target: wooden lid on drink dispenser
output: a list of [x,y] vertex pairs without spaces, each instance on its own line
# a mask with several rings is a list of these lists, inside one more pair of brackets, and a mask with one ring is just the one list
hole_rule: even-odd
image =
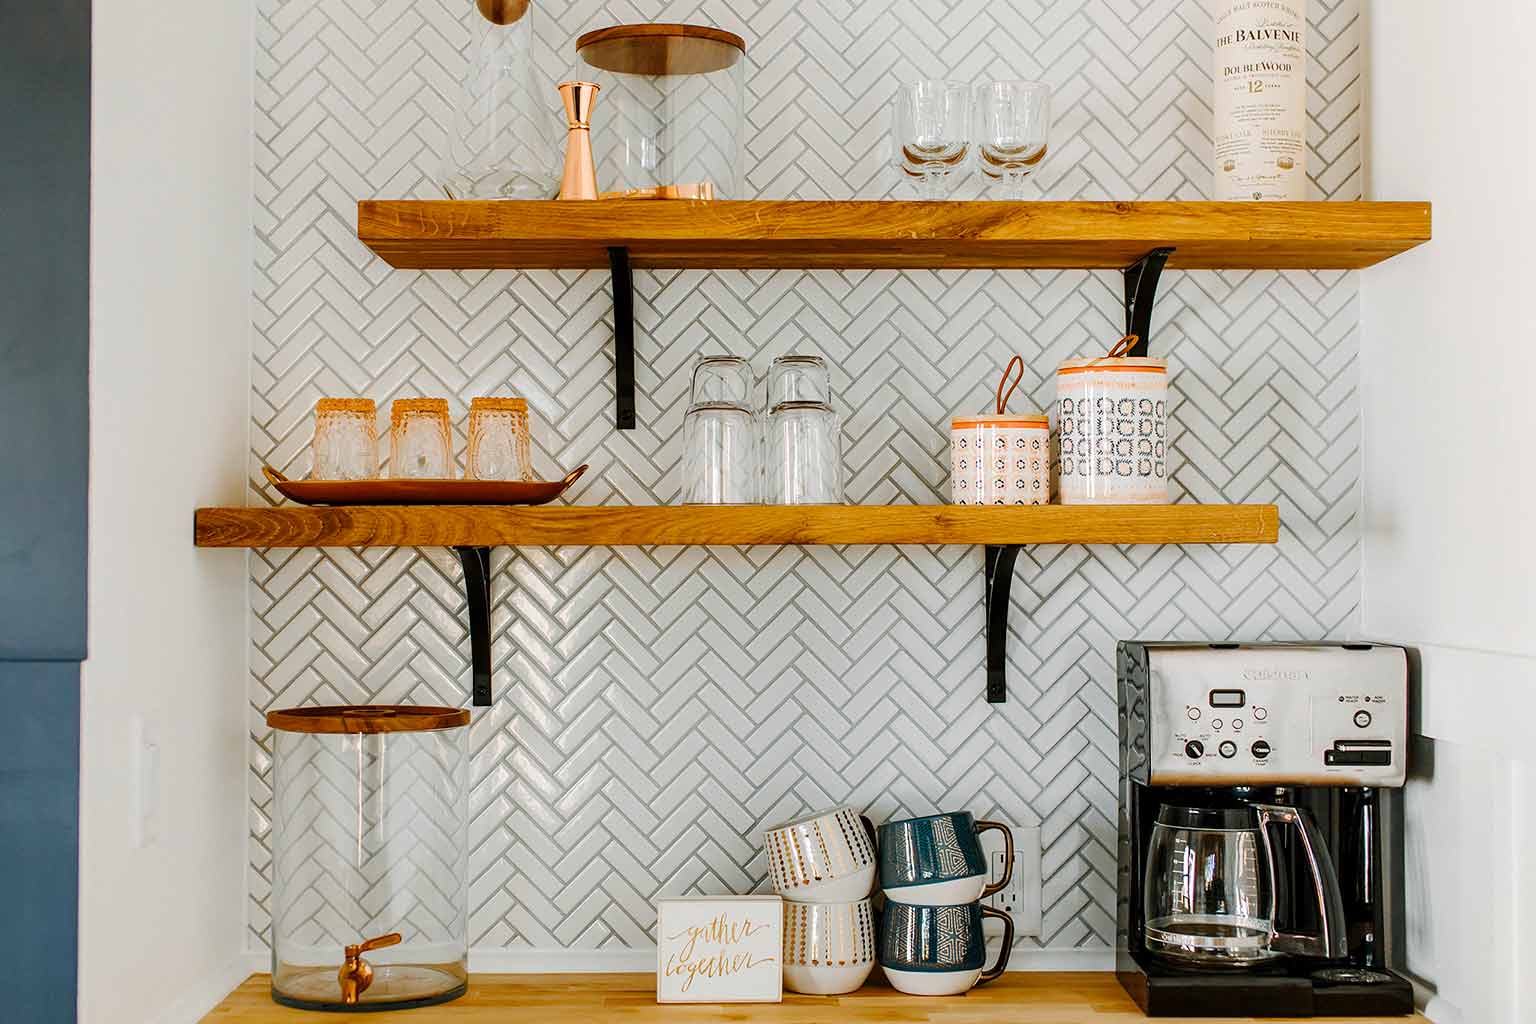
[[368,734],[434,731],[462,727],[470,723],[470,713],[467,709],[429,706],[389,705],[366,705],[362,706],[318,706],[274,710],[267,713],[266,720],[269,727],[290,733],[335,734]]
[[593,67],[617,73],[650,76],[706,74],[731,68],[739,62],[745,51],[745,41],[736,34],[712,27],[671,23],[644,23],[613,26],[588,32],[577,39],[576,48],[583,61]]

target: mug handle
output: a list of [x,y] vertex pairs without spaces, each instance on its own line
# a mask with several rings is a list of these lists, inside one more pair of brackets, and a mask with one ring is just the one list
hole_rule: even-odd
[[981,898],[986,898],[1006,888],[1010,884],[1014,861],[1014,844],[1011,831],[1005,824],[984,820],[980,820],[975,823],[975,832],[978,836],[989,829],[1002,832],[1005,843],[1005,864],[1003,876],[998,882],[983,889]]
[[859,814],[859,818],[867,834],[872,858],[878,865],[878,847],[876,837],[876,829],[869,817],[863,814]]
[[990,969],[983,971],[976,984],[979,986],[997,978],[1003,974],[1008,964],[1014,940],[1014,924],[1009,914],[989,906],[981,906],[982,918],[995,917],[1004,921],[1004,932],[1003,941],[996,964]]

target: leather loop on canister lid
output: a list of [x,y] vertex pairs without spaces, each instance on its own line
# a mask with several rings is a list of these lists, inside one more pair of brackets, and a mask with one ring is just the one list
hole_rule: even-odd
[[366,734],[432,731],[463,727],[470,723],[470,713],[467,709],[431,706],[387,705],[365,705],[361,706],[318,706],[274,710],[267,713],[266,720],[269,727],[290,733],[341,734]]

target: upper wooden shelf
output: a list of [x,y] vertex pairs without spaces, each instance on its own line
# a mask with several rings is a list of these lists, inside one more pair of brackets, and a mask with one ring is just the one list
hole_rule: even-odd
[[343,507],[201,508],[195,514],[195,543],[203,547],[270,547],[670,545],[897,544],[936,545],[1274,543],[1279,535],[1276,505],[1182,505],[1154,506],[1059,506],[971,507],[947,505],[897,506],[372,506]]
[[1157,247],[1176,248],[1167,266],[1180,269],[1356,269],[1370,266],[1431,239],[1431,206],[1414,202],[1227,203],[1206,202],[1083,202],[657,201],[653,200],[541,201],[362,200],[358,206],[358,237],[393,267],[413,269],[608,268],[610,247],[628,247],[633,266],[657,268],[1056,268],[1121,269]]

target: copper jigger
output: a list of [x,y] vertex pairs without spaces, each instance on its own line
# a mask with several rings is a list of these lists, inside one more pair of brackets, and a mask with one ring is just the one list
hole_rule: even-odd
[[597,200],[598,196],[594,161],[590,138],[591,110],[600,86],[590,82],[570,81],[557,85],[566,111],[568,132],[561,187],[557,198],[561,200]]

